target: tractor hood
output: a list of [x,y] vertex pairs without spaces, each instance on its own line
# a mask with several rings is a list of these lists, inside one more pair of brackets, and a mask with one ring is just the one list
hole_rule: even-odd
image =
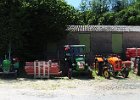
[[76,62],[82,61],[85,61],[85,58],[81,56],[82,57],[76,57],[75,61],[76,59]]
[[86,66],[85,59],[84,57],[77,57],[76,59],[75,57],[77,67],[75,68],[80,71],[86,70],[85,69]]
[[4,72],[9,72],[11,67],[11,61],[9,60],[4,60],[2,63],[2,68]]
[[83,61],[85,61],[85,55],[80,55],[75,58],[76,62]]

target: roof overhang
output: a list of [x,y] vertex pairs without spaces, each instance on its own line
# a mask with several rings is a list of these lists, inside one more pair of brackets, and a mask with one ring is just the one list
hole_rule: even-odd
[[85,47],[85,45],[66,45],[63,47],[69,47],[67,46],[72,47]]
[[67,28],[68,31],[75,32],[140,32],[140,26],[125,26],[121,25],[123,26],[119,25],[121,26],[117,25],[68,25]]

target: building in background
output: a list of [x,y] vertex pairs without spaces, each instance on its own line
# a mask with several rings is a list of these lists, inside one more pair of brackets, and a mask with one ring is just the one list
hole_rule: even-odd
[[57,55],[58,59],[63,53],[62,48],[63,50],[63,45],[68,44],[83,44],[87,46],[86,51],[88,55],[88,58],[92,59],[96,54],[106,54],[115,53],[120,54],[122,55],[126,49],[126,48],[131,47],[140,47],[140,26],[114,26],[90,25],[68,25],[67,31],[68,29],[69,33],[67,36],[67,39],[62,41],[61,43],[53,44],[52,43],[53,48],[53,52],[50,47],[47,54],[53,54],[54,56]]

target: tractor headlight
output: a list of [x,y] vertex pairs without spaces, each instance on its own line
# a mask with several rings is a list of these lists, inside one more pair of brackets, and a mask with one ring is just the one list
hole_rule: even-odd
[[87,62],[85,65],[86,66],[88,66]]
[[77,62],[77,65],[80,66],[80,62]]
[[74,62],[72,65],[73,66],[75,66]]

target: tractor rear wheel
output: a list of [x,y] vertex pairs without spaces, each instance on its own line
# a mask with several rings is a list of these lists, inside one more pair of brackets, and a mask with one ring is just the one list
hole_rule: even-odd
[[68,73],[68,78],[71,79],[72,75],[72,70],[73,69],[69,68]]
[[98,68],[99,64],[98,62],[95,62],[95,72],[98,76],[98,70],[99,72]]
[[103,72],[103,74],[106,79],[110,79],[110,71],[109,73],[108,69],[104,69]]
[[96,62],[95,65],[95,71],[97,75],[102,76],[103,64],[102,62]]
[[69,63],[68,62],[64,62],[61,68],[62,68],[62,74],[63,76],[67,76],[67,74],[69,70]]
[[89,70],[88,72],[88,76],[90,79],[94,78],[93,73],[92,75],[93,72]]
[[16,79],[18,75],[17,74],[17,70],[15,70],[14,78]]
[[129,71],[125,70],[122,72],[122,76],[125,78],[127,78],[129,74]]

